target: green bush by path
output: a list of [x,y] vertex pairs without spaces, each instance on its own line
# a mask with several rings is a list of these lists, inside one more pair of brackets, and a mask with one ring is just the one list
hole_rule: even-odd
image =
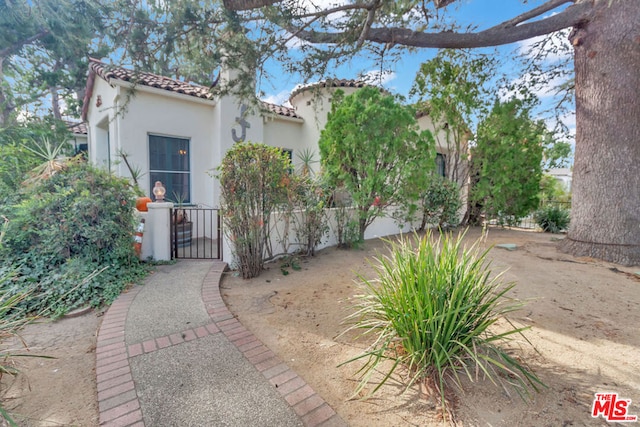
[[265,253],[270,240],[270,226],[271,214],[286,201],[290,175],[291,162],[281,149],[254,143],[237,143],[227,152],[217,171],[221,189],[221,210],[223,217],[224,231],[232,243],[232,250],[237,261],[237,266],[243,278],[247,279],[258,276],[264,267]]
[[132,234],[135,228],[134,207],[135,194],[126,180],[114,177],[105,171],[97,169],[83,162],[68,164],[65,169],[25,190],[17,204],[4,211],[10,221],[7,228],[0,254],[16,272],[16,277],[2,288],[11,294],[18,294],[29,288],[34,288],[29,297],[20,303],[26,312],[39,312],[46,308],[50,314],[59,315],[78,306],[89,304],[95,306],[112,302],[127,285],[140,279],[147,269],[138,261],[133,249]]
[[354,325],[348,329],[364,329],[363,335],[374,335],[374,343],[360,355],[346,362],[364,360],[366,364],[359,370],[360,382],[355,393],[361,392],[376,371],[385,370],[383,362],[392,361],[385,375],[371,393],[375,393],[401,365],[410,375],[406,382],[407,388],[420,381],[431,391],[445,413],[450,411],[447,405],[450,384],[460,385],[460,374],[466,375],[473,382],[477,372],[483,372],[494,384],[505,380],[526,394],[529,385],[535,390],[543,383],[513,356],[499,345],[524,329],[512,328],[504,332],[497,332],[491,327],[506,314],[519,308],[521,304],[509,300],[504,296],[515,284],[501,284],[500,275],[490,279],[491,271],[486,260],[487,251],[481,252],[477,242],[470,248],[462,247],[463,233],[456,238],[446,234],[436,240],[428,233],[416,243],[406,237],[398,243],[391,243],[391,255],[377,258],[374,266],[378,277],[373,280],[363,279],[364,293],[358,297],[357,311],[348,318]]

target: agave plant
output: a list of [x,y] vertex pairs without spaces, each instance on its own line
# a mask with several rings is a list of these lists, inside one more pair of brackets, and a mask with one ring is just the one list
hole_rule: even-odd
[[423,383],[440,404],[444,416],[453,416],[447,404],[450,384],[461,386],[461,374],[473,381],[481,371],[494,385],[505,381],[512,384],[524,398],[527,394],[529,386],[537,391],[542,382],[521,363],[499,345],[515,335],[521,336],[524,329],[513,326],[505,332],[496,332],[492,326],[507,314],[521,307],[521,303],[508,299],[505,294],[514,287],[513,283],[502,284],[500,275],[493,277],[486,258],[488,250],[480,251],[478,241],[469,248],[462,247],[463,232],[455,238],[450,235],[441,235],[437,240],[429,232],[415,244],[411,239],[403,238],[397,243],[389,242],[391,248],[390,255],[377,258],[374,266],[377,278],[371,281],[360,276],[365,292],[357,297],[357,311],[347,318],[353,325],[347,330],[364,329],[363,335],[374,335],[374,343],[362,353],[342,365],[363,359],[365,363],[359,370],[360,380],[355,393],[361,393],[375,373],[383,369],[383,362],[392,361],[383,378],[369,394],[375,393],[400,367],[409,374],[405,381],[407,389],[415,383]]
[[64,149],[67,144],[66,142],[55,143],[47,138],[43,138],[42,140],[38,141],[33,140],[33,146],[24,145],[24,148],[31,152],[43,161],[42,163],[29,172],[29,176],[24,183],[27,186],[34,185],[44,180],[65,169],[73,159],[63,155]]

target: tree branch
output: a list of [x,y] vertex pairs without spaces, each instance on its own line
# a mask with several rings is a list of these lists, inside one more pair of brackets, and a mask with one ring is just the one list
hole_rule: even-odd
[[367,37],[368,33],[371,28],[373,23],[374,23],[376,10],[379,4],[379,1],[374,1],[370,6],[368,10],[366,22],[364,24],[360,35],[357,42],[356,47],[358,50],[362,46]]
[[[457,33],[453,32],[431,33],[417,32],[402,28],[371,28],[365,40],[381,44],[392,43],[407,46],[429,48],[473,48],[495,46],[511,43],[550,33],[585,22],[592,17],[593,7],[591,2],[580,2],[569,7],[562,12],[539,21],[513,26],[505,26],[509,21],[476,33]],[[296,28],[288,30],[296,33],[298,37],[311,43],[324,43],[328,44],[343,42],[348,33],[344,32],[320,32]],[[555,0],[550,3],[556,3],[561,0]]]
[[348,4],[314,12],[311,12],[294,16],[295,19],[299,19],[311,17],[318,18],[318,17],[327,16],[335,13],[349,10],[364,9],[370,9],[367,5],[360,3],[355,3],[353,4]]
[[575,0],[552,0],[540,6],[518,16],[514,18],[499,25],[500,27],[505,28],[512,27],[536,17],[556,8],[566,3],[572,2]]
[[0,50],[0,57],[6,57],[15,53],[24,46],[30,44],[39,39],[43,37],[49,33],[49,31],[43,29],[38,33],[28,38],[21,40],[17,42],[12,45]]
[[243,11],[255,9],[262,7],[270,6],[283,0],[223,0],[223,4],[226,9],[232,11]]

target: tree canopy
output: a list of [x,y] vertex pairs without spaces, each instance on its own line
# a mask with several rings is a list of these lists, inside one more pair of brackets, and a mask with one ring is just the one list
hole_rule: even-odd
[[490,114],[480,123],[476,139],[476,146],[472,148],[472,174],[471,199],[473,203],[481,205],[490,219],[497,218],[503,223],[515,224],[522,218],[537,208],[539,202],[538,197],[542,172],[541,164],[543,149],[543,140],[546,130],[543,123],[534,121],[530,117],[528,109],[521,100],[512,100],[507,102],[496,102]]
[[403,202],[404,197],[424,185],[429,170],[435,166],[433,137],[430,131],[421,131],[416,123],[415,112],[412,108],[397,103],[393,96],[381,93],[380,89],[373,87],[365,87],[346,97],[341,90],[335,92],[326,127],[321,133],[319,142],[322,166],[332,186],[345,189],[349,193],[358,212],[360,239],[364,238],[365,230],[376,217],[384,215],[384,208]]
[[52,115],[59,119],[65,114],[79,116],[79,104],[84,94],[88,56],[102,56],[110,50],[100,39],[106,33],[107,17],[110,13],[109,2],[78,0],[20,0],[16,1],[0,0],[0,126],[9,125],[22,108],[30,104],[41,104],[46,96]]
[[28,46],[42,47],[47,36],[71,43],[74,39],[73,18],[93,16],[82,8],[96,5],[111,49],[122,61],[143,69],[211,85],[217,91],[215,71],[225,56],[229,66],[240,70],[239,77],[223,87],[255,100],[253,79],[269,79],[267,64],[278,62],[278,73],[299,74],[305,82],[330,77],[330,71],[356,57],[372,59],[387,68],[406,51],[419,48],[470,48],[496,46],[550,34],[563,29],[571,29],[568,38],[574,54],[575,79],[565,84],[565,89],[575,88],[576,138],[572,216],[572,223],[563,247],[570,252],[619,262],[640,264],[640,229],[636,227],[640,210],[639,176],[634,167],[640,160],[640,126],[637,94],[640,90],[640,26],[640,2],[633,0],[540,0],[527,11],[488,28],[460,25],[450,11],[462,2],[455,0],[366,0],[330,5],[302,0],[185,0],[181,2],[124,0],[105,1],[69,0],[0,1],[0,120],[4,123],[16,110],[16,101],[8,81],[14,78],[17,55]]

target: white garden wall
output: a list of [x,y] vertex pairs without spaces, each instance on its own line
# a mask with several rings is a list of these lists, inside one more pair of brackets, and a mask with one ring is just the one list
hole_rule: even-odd
[[[288,230],[284,215],[277,212],[271,215],[271,231],[270,231],[272,254],[277,256],[278,255],[287,253],[292,254],[298,251],[300,247],[297,242],[293,219],[289,221]],[[400,227],[391,217],[378,217],[367,229],[365,233],[365,240],[367,240],[411,232],[416,224],[408,224]],[[337,227],[336,216],[337,208],[326,209],[329,230],[323,237],[320,244],[315,248],[318,250],[337,245],[336,229]],[[224,235],[223,242],[224,249],[223,254],[223,260],[228,263],[232,268],[236,268],[236,260],[233,255],[232,248],[233,247],[228,237]],[[299,218],[301,211],[296,211],[292,214]]]

